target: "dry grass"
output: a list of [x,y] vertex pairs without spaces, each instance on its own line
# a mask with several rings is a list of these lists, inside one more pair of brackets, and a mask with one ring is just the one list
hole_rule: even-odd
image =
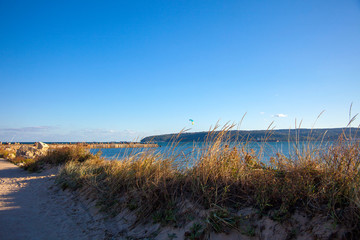
[[14,152],[6,150],[2,148],[0,148],[0,158],[5,158],[6,159],[10,156],[8,155],[14,154]]
[[25,167],[25,166],[35,164],[36,160],[32,158],[27,158],[19,156],[16,156],[16,150],[11,148],[7,150],[3,149],[1,145],[0,148],[0,158],[4,158],[18,166]]
[[12,158],[14,159],[9,159],[9,161],[10,161],[16,165],[23,166],[21,167],[29,166],[33,164],[36,164],[36,159],[31,158],[31,159],[23,157],[17,156],[19,157]]
[[56,166],[65,164],[69,162],[83,162],[90,159],[96,159],[99,157],[91,154],[88,150],[78,146],[73,147],[66,147],[50,150],[46,154],[35,159],[26,159],[22,157],[17,157],[11,161],[16,164],[20,163],[23,168],[31,172],[35,172],[40,170],[47,166]]
[[287,157],[281,153],[274,155],[268,164],[264,164],[260,154],[254,152],[243,143],[231,147],[229,140],[223,138],[231,127],[226,125],[221,134],[213,135],[211,131],[205,148],[201,149],[196,159],[184,158],[192,162],[191,167],[185,167],[187,163],[179,163],[171,153],[158,154],[151,150],[131,156],[119,161],[108,161],[98,156],[90,156],[80,150],[60,149],[39,160],[43,163],[57,164],[66,163],[58,176],[58,182],[65,188],[77,189],[83,187],[91,189],[104,210],[109,209],[115,213],[125,208],[135,210],[140,217],[151,217],[154,221],[175,225],[178,220],[177,209],[178,204],[187,200],[206,209],[225,209],[232,210],[250,206],[256,207],[262,213],[266,213],[270,209],[276,211],[278,219],[283,219],[290,215],[298,207],[312,213],[321,213],[332,217],[356,232],[360,229],[360,172],[359,168],[360,152],[359,142],[342,136],[338,141],[325,147],[308,146]]

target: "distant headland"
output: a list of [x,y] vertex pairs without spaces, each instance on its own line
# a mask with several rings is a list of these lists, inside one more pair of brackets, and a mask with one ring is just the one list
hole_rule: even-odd
[[[249,141],[260,142],[267,141],[265,142],[288,141],[319,141],[323,140],[328,141],[332,141],[336,140],[343,134],[347,136],[352,135],[358,138],[357,134],[358,128],[339,128],[317,129],[310,129],[301,128],[297,129],[293,129],[267,130],[232,130],[224,132],[225,138],[231,141]],[[159,142],[169,142],[175,139],[181,142],[203,142],[211,139],[216,137],[221,131],[212,131],[209,136],[209,132],[188,132],[177,134],[167,134],[151,136],[146,137],[141,140],[141,143]]]

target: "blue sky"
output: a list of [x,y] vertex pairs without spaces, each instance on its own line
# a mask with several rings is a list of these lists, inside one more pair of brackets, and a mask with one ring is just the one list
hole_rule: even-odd
[[[147,135],[178,132],[185,127],[191,131],[206,131],[218,121],[223,124],[229,121],[237,123],[246,115],[239,129],[266,129],[272,121],[277,129],[295,127],[295,120],[302,121],[302,127],[312,127],[318,115],[325,111],[314,127],[322,128],[343,127],[347,125],[351,102],[353,115],[360,111],[360,1],[352,0],[336,1],[329,0],[255,1],[56,1],[15,1],[0,1],[0,64],[1,102],[0,141],[109,141],[138,140]],[[352,126],[358,126],[360,121],[356,120]],[[189,122],[190,118],[194,120],[194,126]]]

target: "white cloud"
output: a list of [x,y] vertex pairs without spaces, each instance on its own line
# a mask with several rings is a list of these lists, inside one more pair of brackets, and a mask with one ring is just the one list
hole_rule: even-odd
[[285,114],[279,113],[281,114],[277,114],[273,115],[273,117],[284,118],[288,116]]
[[264,112],[260,112],[261,115],[264,115],[266,113]]

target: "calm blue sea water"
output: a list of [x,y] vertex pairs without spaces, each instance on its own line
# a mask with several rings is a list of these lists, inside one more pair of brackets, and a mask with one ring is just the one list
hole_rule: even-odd
[[[102,156],[110,160],[120,160],[124,157],[134,154],[140,153],[146,151],[153,151],[156,153],[176,155],[178,159],[182,159],[186,158],[191,159],[197,159],[199,156],[202,149],[206,148],[206,143],[179,143],[175,146],[170,145],[167,143],[159,143],[160,147],[156,148],[117,148],[95,149],[91,149],[91,152],[95,154],[100,150],[102,152]],[[248,150],[253,149],[256,154],[260,156],[263,162],[268,162],[270,158],[277,153],[281,153],[288,157],[294,154],[296,150],[305,151],[309,149],[319,148],[323,148],[333,143],[330,142],[300,142],[296,144],[295,142],[271,142],[265,143],[253,142],[249,142],[245,144],[243,143],[234,143],[230,144],[229,148],[237,147],[239,149],[243,146]]]

